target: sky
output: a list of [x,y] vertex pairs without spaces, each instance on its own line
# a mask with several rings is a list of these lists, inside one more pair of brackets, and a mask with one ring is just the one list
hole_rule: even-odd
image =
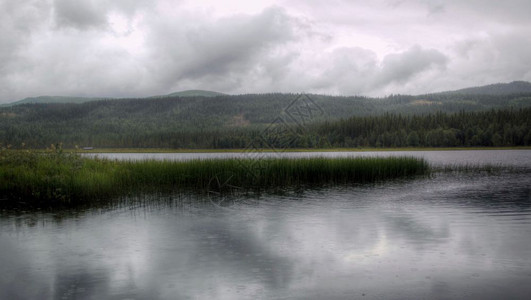
[[164,94],[189,89],[202,89],[234,94],[281,92],[379,96],[394,94],[420,94],[516,80],[531,81],[531,0],[362,0],[266,0],[262,1],[164,0],[0,0],[0,103],[12,102],[27,97],[46,95],[105,97],[138,97]]

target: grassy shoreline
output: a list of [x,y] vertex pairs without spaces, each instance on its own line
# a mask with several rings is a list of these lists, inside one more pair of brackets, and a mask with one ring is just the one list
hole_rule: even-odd
[[272,158],[256,160],[250,159],[214,159],[179,161],[159,161],[155,160],[125,161],[82,157],[78,154],[65,152],[60,149],[45,151],[0,151],[0,199],[26,202],[67,203],[100,199],[154,192],[187,192],[202,193],[230,191],[248,191],[290,186],[315,186],[366,183],[430,174],[430,167],[424,159],[410,157],[364,158]]
[[[522,146],[518,147],[413,147],[391,148],[297,148],[279,149],[273,150],[265,148],[266,149],[253,149],[253,151],[266,152],[390,152],[394,151],[398,152],[405,151],[455,151],[478,150],[531,150],[531,147],[527,146]],[[92,150],[66,149],[64,151],[71,151],[79,153],[227,153],[231,152],[236,153],[244,153],[250,151],[247,149],[175,149],[153,148],[96,148]]]

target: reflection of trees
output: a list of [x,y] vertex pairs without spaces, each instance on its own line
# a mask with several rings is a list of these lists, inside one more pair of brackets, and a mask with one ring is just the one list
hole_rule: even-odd
[[435,228],[430,224],[416,219],[414,215],[409,215],[393,216],[395,215],[386,217],[387,223],[387,230],[393,233],[392,235],[396,237],[403,237],[409,242],[420,247],[428,245],[435,245],[443,243],[450,237],[450,231],[447,223],[441,228]]
[[77,265],[74,267],[64,269],[59,267],[59,271],[55,274],[53,291],[55,299],[73,299],[77,298],[98,299],[106,299],[111,295],[110,276],[110,270],[106,269],[96,268],[88,262],[81,266]]

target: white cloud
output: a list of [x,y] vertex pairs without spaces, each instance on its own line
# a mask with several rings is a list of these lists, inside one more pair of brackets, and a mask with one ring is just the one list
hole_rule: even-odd
[[325,93],[382,95],[390,93],[421,93],[503,81],[531,80],[531,39],[531,22],[526,13],[531,10],[531,2],[522,0],[498,1],[450,1],[406,0],[357,1],[337,0],[325,2],[313,0],[220,1],[120,0],[112,1],[92,0],[73,1],[61,0],[0,0],[0,103],[43,94],[56,94],[110,96],[141,96],[194,88],[208,89],[231,93],[262,92],[320,92]]

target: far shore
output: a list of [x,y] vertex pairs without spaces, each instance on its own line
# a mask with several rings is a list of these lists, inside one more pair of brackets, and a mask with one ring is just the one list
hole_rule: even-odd
[[64,151],[74,151],[80,153],[223,153],[268,152],[379,152],[402,151],[453,151],[476,150],[531,150],[531,146],[522,146],[520,147],[412,147],[390,148],[298,148],[276,149],[270,149],[266,148],[258,149],[253,148],[251,149],[192,149],[180,148],[176,149],[164,148],[94,148],[90,150],[78,149],[64,149]]

